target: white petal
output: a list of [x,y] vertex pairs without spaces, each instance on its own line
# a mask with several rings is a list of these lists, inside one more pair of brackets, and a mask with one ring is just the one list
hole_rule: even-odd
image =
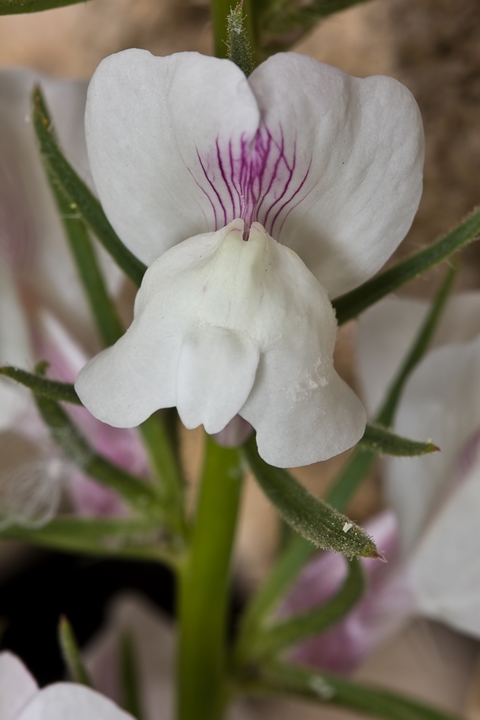
[[480,638],[480,566],[478,560],[480,553],[480,535],[478,531],[478,521],[480,514],[480,463],[477,463],[471,474],[454,493],[443,509],[430,525],[413,558],[411,566],[411,578],[419,609],[423,614],[446,623],[461,631]]
[[[358,376],[363,398],[369,413],[373,415],[379,408],[391,383],[402,365],[429,311],[429,304],[424,300],[390,296],[375,305],[360,316],[356,332],[356,352]],[[480,292],[469,292],[452,296],[448,301],[430,345],[431,349],[450,343],[464,342],[474,339],[480,332]]]
[[474,390],[480,386],[480,339],[469,343],[441,347],[428,354],[412,374],[406,386],[395,424],[395,432],[413,438],[426,439],[430,437],[440,446],[441,452],[434,455],[388,461],[386,475],[388,496],[399,517],[399,524],[404,550],[410,549],[424,528],[429,518],[444,497],[445,490],[453,474],[454,465],[458,452],[480,425],[480,394]]
[[[82,401],[95,416],[113,425],[130,426],[139,423],[157,408],[177,404],[183,420],[189,425],[204,421],[212,432],[217,432],[238,413],[257,429],[260,452],[270,463],[287,466],[312,463],[348,449],[362,436],[366,417],[360,401],[334,371],[332,355],[336,334],[336,320],[326,293],[295,253],[270,238],[260,225],[253,224],[248,242],[242,241],[243,222],[237,219],[221,231],[191,238],[166,252],[149,268],[137,298],[133,325],[119,342],[86,365],[75,383]],[[261,362],[255,375],[259,354]]]
[[[258,107],[244,75],[233,63],[192,53],[180,53],[165,57],[155,57],[144,50],[128,50],[105,59],[94,74],[89,88],[86,118],[87,143],[95,184],[108,217],[126,245],[148,265],[165,250],[189,237],[224,227],[239,214],[225,213],[221,198],[229,195],[216,160],[217,143],[224,145],[243,136],[246,144],[253,139],[259,123]],[[207,176],[212,162],[213,181],[218,187],[212,187]]]
[[[6,266],[0,259],[0,365],[10,365],[30,369],[32,362],[32,352],[30,344],[28,326],[18,298],[12,277]],[[31,401],[28,391],[13,381],[5,377],[0,377],[0,432],[13,427]]]
[[18,714],[32,697],[37,693],[38,687],[35,681],[23,664],[18,658],[9,652],[2,652],[0,655],[0,720],[16,720]]
[[83,686],[67,683],[60,683],[49,686],[37,693],[34,698],[18,716],[15,720],[133,720],[132,716],[121,710],[109,700],[98,693]]
[[423,158],[423,132],[418,108],[409,91],[393,79],[380,77],[359,80],[304,56],[282,53],[262,64],[247,80],[231,62],[185,53],[158,59],[141,50],[129,50],[106,59],[99,67],[90,85],[87,112],[87,133],[90,158],[96,185],[108,216],[127,246],[148,264],[168,248],[197,233],[219,229],[237,217],[261,223],[272,237],[294,248],[331,295],[344,292],[373,274],[395,249],[408,230],[420,199]]
[[216,327],[201,328],[195,333],[185,338],[180,353],[177,380],[177,407],[183,422],[187,428],[191,429],[203,424],[207,433],[217,433],[224,429],[244,404],[253,386],[259,360],[259,348],[247,337],[243,337],[233,331]]
[[285,190],[272,186],[264,205],[268,207],[270,199],[282,198],[274,207],[276,220],[271,225],[259,214],[257,218],[276,239],[293,248],[332,296],[348,291],[372,275],[379,269],[404,237],[414,217],[422,192],[423,140],[422,122],[416,102],[408,90],[394,79],[380,76],[358,79],[303,55],[279,53],[260,65],[248,79],[262,112],[263,128],[268,128],[278,144],[283,142],[293,176]]

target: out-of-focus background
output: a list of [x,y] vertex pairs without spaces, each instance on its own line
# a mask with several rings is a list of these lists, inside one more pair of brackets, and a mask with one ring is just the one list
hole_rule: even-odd
[[[425,126],[427,148],[424,196],[411,232],[398,252],[399,257],[426,245],[457,224],[480,200],[480,6],[477,0],[373,0],[336,15],[323,22],[294,48],[358,76],[384,74],[396,77],[410,88],[419,103]],[[103,57],[128,47],[143,47],[160,56],[187,49],[210,54],[212,41],[208,0],[92,0],[87,3],[41,13],[0,18],[0,66],[27,66],[55,76],[88,78]],[[69,614],[82,640],[86,640],[102,619],[101,603],[123,586],[138,587],[170,611],[174,597],[169,576],[149,566],[136,568],[128,564],[102,563],[26,551],[13,544],[3,544],[0,559],[0,614],[5,620],[4,641],[22,655],[22,650],[32,657],[28,623],[43,618],[44,634],[34,641],[40,646],[50,638],[60,609]],[[469,717],[477,718],[475,667],[478,644],[428,621],[415,621],[360,669],[359,676],[396,689],[404,689],[459,713],[468,709]],[[271,564],[278,541],[278,527],[274,512],[253,483],[249,483],[245,498],[237,556],[237,584],[239,597],[255,588]],[[355,499],[350,514],[360,521],[382,506],[378,480],[374,473]],[[342,457],[297,472],[315,493],[321,493],[346,458]],[[475,244],[464,252],[457,288],[479,288],[480,254]],[[340,373],[353,384],[352,343],[353,323],[341,331],[335,356]],[[184,434],[184,458],[193,487],[201,451],[201,432]],[[439,268],[411,284],[405,292],[430,297],[443,270]],[[293,716],[298,709],[286,704],[274,711],[276,720]],[[41,681],[51,680],[59,670],[58,659],[53,658],[51,672],[44,665]],[[320,709],[306,711],[305,718],[320,717]],[[23,630],[19,623],[21,615],[26,618]]]

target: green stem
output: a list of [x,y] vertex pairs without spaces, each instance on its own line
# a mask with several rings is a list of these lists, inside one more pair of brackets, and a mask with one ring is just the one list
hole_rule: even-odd
[[[212,0],[211,8],[214,38],[214,52],[216,57],[221,58],[228,58],[227,41],[227,19],[230,11],[239,5],[239,0]],[[256,41],[253,12],[253,2],[250,0],[243,0],[243,12],[245,19],[245,25],[252,50],[255,55],[257,45]]]
[[180,570],[179,585],[179,635],[177,713],[178,720],[221,720],[226,699],[226,634],[229,570],[240,498],[242,474],[238,451],[219,447],[207,436],[206,458],[195,526],[193,532],[190,553]]

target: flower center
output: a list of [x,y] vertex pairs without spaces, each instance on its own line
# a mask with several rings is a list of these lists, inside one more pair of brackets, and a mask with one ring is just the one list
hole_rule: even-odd
[[214,149],[205,157],[197,153],[201,171],[200,179],[194,178],[208,199],[211,206],[216,230],[225,226],[235,218],[242,218],[245,224],[244,237],[246,241],[252,223],[259,222],[272,237],[279,237],[283,225],[291,210],[308,194],[306,183],[311,163],[301,168],[298,162],[295,142],[286,144],[282,126],[274,135],[267,126],[262,126],[252,140],[242,134],[238,142],[231,138],[226,144],[217,138]]

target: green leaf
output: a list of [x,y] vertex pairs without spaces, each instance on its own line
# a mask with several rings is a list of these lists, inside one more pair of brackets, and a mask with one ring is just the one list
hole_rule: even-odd
[[56,179],[45,162],[45,171],[51,187],[77,269],[81,281],[85,290],[88,301],[100,335],[107,346],[114,344],[124,332],[123,328],[106,286],[103,275],[100,269],[94,247],[84,224],[75,214],[76,206],[72,208],[72,204],[64,194]]
[[236,7],[232,7],[227,19],[227,48],[228,58],[238,66],[244,73],[248,77],[254,70],[255,64],[251,45],[246,24],[246,17],[245,17],[242,4],[238,3]]
[[0,374],[6,376],[27,387],[32,390],[35,394],[55,401],[62,401],[78,405],[82,404],[72,384],[48,379],[11,366],[4,366],[0,368]]
[[366,686],[352,681],[293,665],[280,663],[273,663],[261,669],[259,682],[251,684],[251,689],[256,693],[277,694],[283,696],[295,696],[299,698],[350,710],[385,720],[457,720],[455,716],[398,694],[380,689]]
[[59,642],[64,662],[68,670],[69,677],[73,682],[92,687],[92,683],[88,673],[83,663],[79,649],[77,640],[71,624],[65,616],[61,616],[58,628],[58,632]]
[[123,244],[110,224],[99,202],[94,196],[72,167],[61,151],[55,138],[51,119],[49,115],[40,89],[36,88],[33,93],[33,122],[43,161],[63,194],[68,199],[70,211],[77,213],[87,226],[95,235],[119,266],[138,287],[141,282],[146,268]]
[[363,529],[349,521],[347,517],[339,513],[324,501],[314,497],[286,471],[269,465],[260,458],[253,435],[243,446],[248,463],[264,492],[285,520],[301,535],[319,548],[340,552],[348,557],[358,556],[380,558],[381,556],[372,540]]
[[120,665],[120,684],[122,696],[122,707],[137,720],[143,720],[144,716],[141,699],[138,661],[132,636],[129,632],[125,631],[120,638],[120,651],[119,655]]
[[405,359],[389,389],[384,403],[377,416],[377,422],[384,426],[390,426],[393,422],[394,416],[406,383],[411,374],[423,357],[430,344],[451,291],[457,270],[457,266],[453,265],[448,271],[445,278],[436,295],[429,312],[416,337]]
[[135,519],[92,519],[73,517],[58,517],[43,527],[33,529],[15,525],[10,526],[0,531],[0,538],[19,540],[32,544],[64,552],[72,552],[102,557],[106,556],[159,561],[175,567],[179,559],[178,549],[171,547],[168,533],[159,529],[157,520]]
[[480,234],[480,210],[477,210],[455,229],[430,246],[370,280],[348,293],[335,299],[332,303],[336,311],[337,319],[340,325],[355,317],[387,295],[442,261],[447,260],[450,256],[475,239]]
[[0,0],[0,15],[5,15],[36,12],[51,9],[58,8],[86,1],[84,0]]
[[320,20],[359,4],[366,2],[366,0],[312,0],[308,3],[304,3],[299,7],[297,2],[286,0],[270,0],[262,16],[262,23],[265,34],[285,34],[300,29],[304,32],[299,35],[295,35],[296,40]]
[[400,457],[415,456],[432,453],[440,450],[432,441],[422,442],[415,441],[396,435],[385,428],[378,424],[370,425],[367,424],[364,435],[360,441],[361,445],[373,450],[379,454],[386,454]]
[[348,574],[343,584],[334,596],[324,604],[311,610],[273,623],[266,627],[256,628],[254,633],[249,635],[241,634],[236,655],[237,666],[240,667],[272,658],[288,648],[308,638],[324,632],[344,618],[357,603],[360,599],[364,591],[364,577],[362,568],[358,560],[347,561],[348,569]]
[[88,474],[102,484],[115,490],[134,508],[144,514],[152,514],[157,515],[165,524],[168,518],[162,517],[164,513],[160,506],[158,496],[155,490],[148,482],[129,473],[94,452],[63,409],[58,403],[43,396],[37,395],[36,400],[40,412],[44,420],[50,429],[53,438],[71,460]]

